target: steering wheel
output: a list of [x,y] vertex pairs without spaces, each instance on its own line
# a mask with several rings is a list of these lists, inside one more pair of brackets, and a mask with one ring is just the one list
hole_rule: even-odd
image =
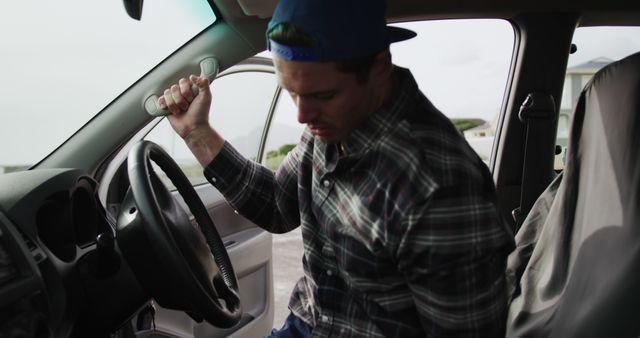
[[[228,328],[240,322],[241,310],[237,279],[227,252],[219,234],[205,207],[181,169],[161,147],[151,141],[141,141],[132,148],[128,155],[128,174],[131,187],[125,198],[119,214],[116,239],[123,256],[142,285],[161,306],[184,311],[198,321],[205,320],[217,327]],[[172,182],[195,218],[193,222],[167,189],[153,169],[150,159],[154,161]]]

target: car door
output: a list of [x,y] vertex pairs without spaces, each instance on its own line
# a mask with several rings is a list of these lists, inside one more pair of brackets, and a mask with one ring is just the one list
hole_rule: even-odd
[[[136,142],[142,138],[159,144],[176,161],[192,184],[203,202],[215,224],[227,249],[238,280],[243,312],[241,322],[231,329],[216,328],[205,322],[197,323],[183,312],[163,308],[157,304],[153,304],[155,314],[152,321],[143,318],[151,316],[148,308],[143,309],[131,322],[132,330],[139,336],[195,337],[260,336],[272,329],[273,316],[272,239],[270,234],[240,215],[227,203],[222,195],[204,178],[202,168],[179,137],[171,128],[166,118],[159,118],[153,121],[129,142]],[[241,62],[221,73],[211,85],[214,99],[210,113],[210,123],[239,151],[248,158],[254,160],[262,158],[271,115],[279,91],[270,59],[254,57]],[[108,209],[115,214],[127,185],[125,163],[121,163],[110,179],[107,175],[103,181],[105,198]],[[156,171],[188,212],[187,207],[171,183],[158,167],[154,166]]]

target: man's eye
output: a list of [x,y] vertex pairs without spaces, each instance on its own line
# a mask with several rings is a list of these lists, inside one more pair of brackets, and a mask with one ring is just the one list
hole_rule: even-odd
[[315,98],[319,100],[329,100],[335,97],[336,93],[337,92],[331,91],[333,92],[327,92],[315,94],[314,97]]

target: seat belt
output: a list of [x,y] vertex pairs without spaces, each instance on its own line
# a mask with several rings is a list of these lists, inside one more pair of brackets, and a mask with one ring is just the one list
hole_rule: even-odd
[[529,157],[537,153],[534,149],[536,145],[532,140],[532,136],[540,134],[545,127],[548,127],[548,122],[555,119],[555,101],[552,95],[539,92],[534,92],[527,95],[520,108],[518,116],[521,123],[526,124],[526,130],[523,155],[522,168],[522,175],[520,201],[520,206],[511,212],[515,222],[515,232],[516,234],[528,214],[532,206],[545,187],[537,184],[536,179],[537,175],[543,168],[544,161],[534,160],[533,162]]

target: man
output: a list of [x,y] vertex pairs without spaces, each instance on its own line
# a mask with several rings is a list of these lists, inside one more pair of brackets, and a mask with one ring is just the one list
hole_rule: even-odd
[[[303,262],[305,274],[297,283],[290,300],[291,314],[282,329],[273,331],[271,336],[402,337],[420,336],[439,337],[498,337],[504,335],[506,296],[504,281],[505,258],[513,246],[511,233],[501,221],[496,205],[492,179],[486,167],[457,130],[420,92],[410,72],[392,65],[389,44],[415,36],[413,32],[386,26],[384,0],[281,0],[269,24],[267,37],[280,85],[289,92],[297,107],[299,122],[307,125],[300,142],[274,173],[244,158],[209,125],[208,114],[211,98],[208,80],[193,76],[164,92],[159,104],[172,112],[168,119],[205,169],[205,175],[240,213],[271,233],[284,233],[301,225],[304,248]],[[190,91],[191,81],[199,87],[200,93],[194,98]]]

